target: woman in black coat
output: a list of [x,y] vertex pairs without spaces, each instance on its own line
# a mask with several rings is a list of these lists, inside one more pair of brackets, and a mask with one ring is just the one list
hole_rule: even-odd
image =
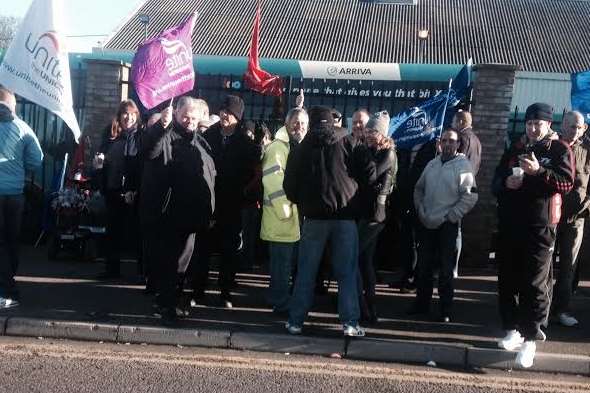
[[374,176],[371,176],[370,183],[366,189],[361,191],[362,199],[361,217],[358,222],[359,244],[359,269],[360,273],[359,286],[359,301],[362,318],[368,322],[373,323],[377,322],[377,316],[375,302],[376,273],[374,263],[375,251],[379,235],[385,226],[387,207],[390,195],[393,189],[397,168],[397,160],[393,140],[387,136],[389,127],[389,115],[385,112],[380,112],[371,116],[364,132],[369,158],[375,171]]
[[[104,162],[98,172],[101,189],[104,195],[107,209],[106,256],[106,270],[98,277],[105,279],[118,278],[120,274],[120,255],[122,250],[127,248],[138,252],[137,259],[141,261],[139,226],[137,211],[138,194],[142,169],[141,150],[141,144],[143,129],[138,108],[133,100],[125,100],[120,103],[117,111],[110,125],[105,128],[101,145],[98,154],[99,160]],[[131,247],[126,246],[130,241]],[[130,222],[131,228],[127,226]]]

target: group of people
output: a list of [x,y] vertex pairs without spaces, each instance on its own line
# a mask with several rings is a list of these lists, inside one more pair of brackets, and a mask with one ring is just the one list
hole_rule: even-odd
[[[482,146],[472,127],[471,113],[459,110],[454,116],[451,127],[441,130],[439,137],[408,149],[397,149],[389,134],[390,115],[384,110],[373,114],[362,108],[353,113],[350,134],[341,124],[342,114],[323,105],[304,109],[302,103],[288,112],[283,126],[272,135],[258,123],[248,127],[244,119],[244,102],[239,96],[227,95],[214,123],[205,100],[184,96],[143,123],[137,105],[131,100],[122,101],[111,124],[104,130],[104,140],[93,161],[95,179],[104,195],[108,213],[106,269],[101,279],[119,277],[121,250],[136,249],[147,292],[154,294],[163,323],[173,323],[201,301],[207,288],[211,255],[216,243],[220,252],[218,282],[223,306],[231,308],[244,238],[247,206],[261,206],[259,236],[268,246],[270,281],[267,300],[275,313],[286,319],[287,332],[300,335],[314,298],[320,266],[329,265],[338,284],[338,312],[345,336],[365,336],[361,323],[377,323],[375,254],[379,236],[392,216],[399,220],[402,275],[400,291],[417,293],[409,314],[429,313],[435,275],[438,279],[438,320],[451,323],[455,279],[461,248],[461,222],[478,201],[476,178],[480,166]],[[530,368],[535,356],[535,341],[545,339],[544,328],[551,313],[564,326],[578,324],[568,308],[576,284],[577,259],[590,202],[586,192],[590,173],[590,143],[582,115],[574,111],[565,114],[560,135],[552,130],[553,109],[539,102],[526,109],[526,134],[509,146],[496,169],[492,190],[498,199],[498,244],[497,249],[500,316],[507,335],[498,342],[503,349],[518,350],[517,363]],[[19,305],[14,278],[18,261],[16,244],[25,170],[40,165],[42,152],[32,130],[15,116],[14,95],[0,88],[0,141],[0,157],[8,157],[8,164],[0,162],[0,231],[9,262],[0,262],[0,309]],[[557,237],[559,246],[559,274],[553,287],[552,262]],[[134,224],[141,236],[129,239],[125,227]],[[192,288],[187,302],[182,295],[185,284]]]

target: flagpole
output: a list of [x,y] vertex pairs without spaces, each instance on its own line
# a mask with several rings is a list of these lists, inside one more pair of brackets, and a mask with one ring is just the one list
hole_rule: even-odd
[[438,138],[440,138],[443,131],[444,126],[444,122],[450,94],[452,82],[454,80],[451,78],[448,85],[447,94],[441,120],[440,129],[439,133],[438,134]]

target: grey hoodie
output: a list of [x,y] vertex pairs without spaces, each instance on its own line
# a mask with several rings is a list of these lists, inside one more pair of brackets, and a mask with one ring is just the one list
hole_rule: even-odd
[[431,160],[426,166],[415,187],[414,194],[414,204],[421,222],[427,229],[436,229],[446,221],[457,223],[461,221],[462,217],[472,209],[476,203],[478,198],[475,181],[471,164],[464,154],[459,153],[456,157],[444,163],[439,156]]

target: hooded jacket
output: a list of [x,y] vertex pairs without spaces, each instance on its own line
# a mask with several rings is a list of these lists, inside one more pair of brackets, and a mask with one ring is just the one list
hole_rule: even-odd
[[43,158],[43,154],[38,140],[32,129],[22,120],[14,116],[8,107],[0,102],[0,195],[19,195],[23,193],[24,182],[25,178],[25,170],[33,170],[37,168],[41,165]]
[[312,219],[356,219],[359,215],[359,186],[366,187],[375,180],[375,167],[368,159],[366,148],[358,143],[342,128],[327,126],[310,130],[298,147],[289,156],[283,186],[288,199],[298,205],[304,217]]
[[[500,225],[517,226],[554,226],[559,222],[561,200],[559,196],[566,194],[572,189],[574,182],[574,158],[571,149],[561,141],[554,139],[554,135],[548,134],[544,139],[527,147],[525,141],[526,135],[518,141],[514,142],[510,148],[504,153],[496,170],[491,189],[498,199],[498,213]],[[519,155],[532,153],[533,151],[540,164],[540,171],[535,175],[524,175],[522,186],[516,190],[508,189],[505,184],[506,178],[512,174],[512,168],[519,166]]]
[[264,155],[262,165],[263,203],[260,237],[262,240],[278,242],[297,242],[300,238],[300,226],[297,206],[288,200],[283,187],[283,183],[288,157],[291,149],[289,136],[285,127],[281,127],[277,132],[274,140],[267,148]]
[[475,205],[478,199],[473,171],[470,163],[464,154],[459,153],[449,161],[443,162],[439,156],[430,161],[427,165],[415,186],[414,195],[414,204],[420,220],[427,229],[436,229],[445,222],[458,223]]

